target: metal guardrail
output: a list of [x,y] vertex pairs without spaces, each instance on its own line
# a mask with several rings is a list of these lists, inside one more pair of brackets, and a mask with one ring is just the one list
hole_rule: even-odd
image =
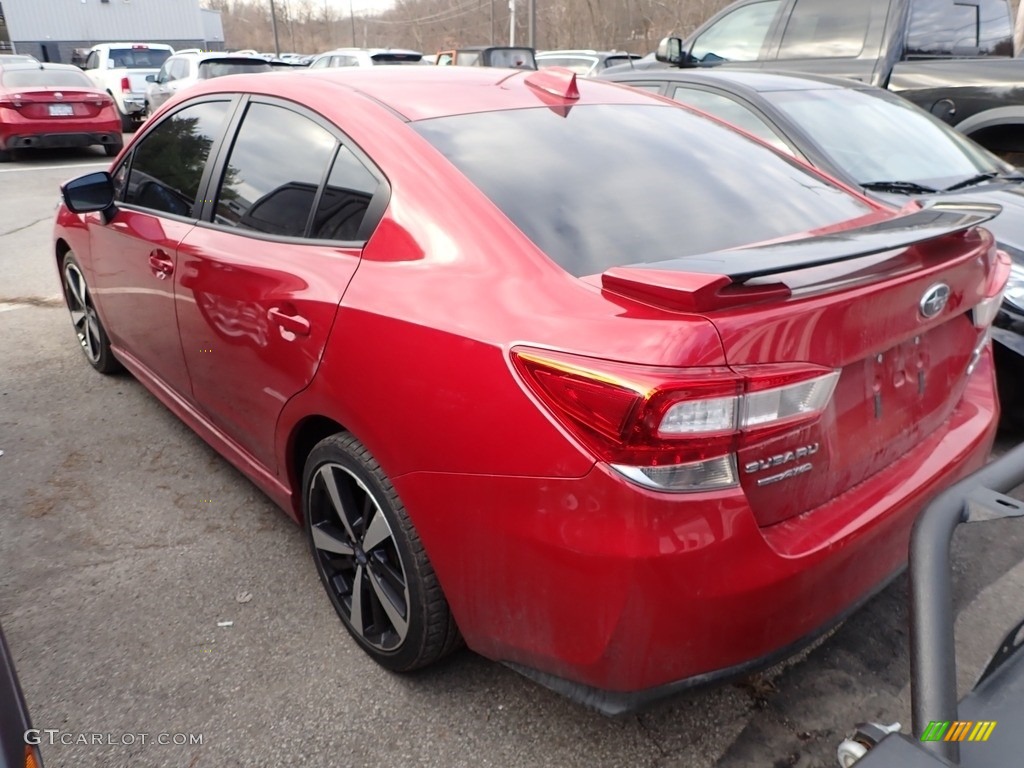
[[[910,547],[912,727],[915,738],[920,739],[930,721],[958,721],[957,684],[950,551],[953,534],[960,524],[1013,517],[1024,517],[1024,503],[1003,494],[1024,483],[1024,442],[1012,450],[949,488],[936,498],[917,519],[912,532]],[[959,743],[952,741],[922,742],[923,748],[959,765]]]

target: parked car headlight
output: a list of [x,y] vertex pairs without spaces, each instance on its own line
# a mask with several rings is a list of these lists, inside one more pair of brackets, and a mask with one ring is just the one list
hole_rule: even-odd
[[1024,265],[1017,263],[1013,263],[1005,291],[1005,300],[1011,304],[1020,311],[1024,312]]

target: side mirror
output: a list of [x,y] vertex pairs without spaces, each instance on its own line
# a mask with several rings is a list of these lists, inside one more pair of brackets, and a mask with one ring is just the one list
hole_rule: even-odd
[[667,63],[671,65],[681,67],[690,60],[688,54],[684,53],[682,40],[677,37],[665,37],[659,43],[656,51],[655,58],[660,62]]
[[61,187],[62,197],[68,209],[74,213],[105,212],[112,211],[114,204],[114,188],[112,178],[108,172],[103,171],[89,174],[79,177],[68,182]]
[[157,76],[152,74],[150,74],[145,76],[145,81],[151,83],[153,83],[157,82]]

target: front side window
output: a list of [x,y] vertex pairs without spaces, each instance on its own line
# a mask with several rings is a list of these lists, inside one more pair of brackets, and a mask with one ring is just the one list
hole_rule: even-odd
[[863,50],[866,34],[871,25],[873,15],[880,15],[883,19],[889,8],[889,0],[857,0],[857,2],[837,3],[832,0],[797,0],[784,31],[778,59],[790,59],[843,57],[850,58],[858,56]]
[[213,144],[222,132],[228,113],[229,101],[212,101],[194,104],[176,112],[162,121],[158,126],[140,141],[133,153],[124,202],[162,213],[191,217],[206,164]]
[[907,55],[932,56],[972,54],[1013,56],[1012,30],[1006,0],[914,0],[911,10],[907,41]]
[[719,118],[748,132],[782,151],[793,154],[791,149],[763,119],[746,106],[727,96],[687,86],[675,86],[671,93],[671,98]]
[[301,237],[305,235],[318,190],[334,155],[337,143],[334,135],[310,119],[291,110],[276,105],[253,103],[248,108],[232,147],[216,199],[216,223],[276,236]]
[[717,122],[684,109],[653,103],[646,105],[579,105],[564,116],[546,107],[488,112],[421,120],[411,124],[558,265],[575,276],[598,274],[614,266],[677,259],[807,232],[863,216],[873,210],[867,204],[753,140]]
[[753,61],[760,58],[763,45],[780,6],[780,0],[768,0],[741,7],[723,17],[700,35],[695,41],[690,52],[695,59],[703,62],[728,61]]

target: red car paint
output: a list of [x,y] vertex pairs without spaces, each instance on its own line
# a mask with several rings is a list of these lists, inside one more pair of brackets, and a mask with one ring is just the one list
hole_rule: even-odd
[[[652,104],[646,93],[581,81],[578,100],[567,106],[529,84],[529,75],[488,69],[428,68],[427,72],[310,73],[217,78],[168,103],[139,134],[139,141],[181,103],[213,93],[249,93],[288,98],[335,122],[387,174],[391,202],[364,249],[276,242],[123,208],[113,216],[57,212],[56,258],[72,248],[81,262],[116,354],[145,386],[300,522],[302,460],[312,440],[342,427],[362,440],[393,482],[416,526],[467,644],[480,654],[598,691],[636,692],[728,670],[777,652],[819,631],[879,588],[904,565],[913,516],[938,491],[986,461],[998,415],[990,353],[971,311],[1000,291],[1000,265],[989,233],[976,228],[900,249],[891,272],[815,290],[767,290],[756,301],[699,299],[702,311],[680,311],[669,286],[640,300],[595,276],[574,277],[543,254],[475,185],[404,121],[501,110]],[[643,489],[599,459],[599,437],[570,422],[518,373],[516,355],[523,351],[577,363],[612,380],[705,371],[744,391],[740,378],[807,368],[841,371],[834,394],[820,415],[777,428],[716,437],[736,447],[740,482],[728,488],[682,493]],[[813,454],[813,469],[764,486],[746,464],[791,467]],[[931,320],[918,315],[920,298],[940,279],[952,287],[948,304]],[[862,199],[865,214],[831,231],[893,219],[895,213]],[[974,348],[982,350],[972,373],[965,372]]]

